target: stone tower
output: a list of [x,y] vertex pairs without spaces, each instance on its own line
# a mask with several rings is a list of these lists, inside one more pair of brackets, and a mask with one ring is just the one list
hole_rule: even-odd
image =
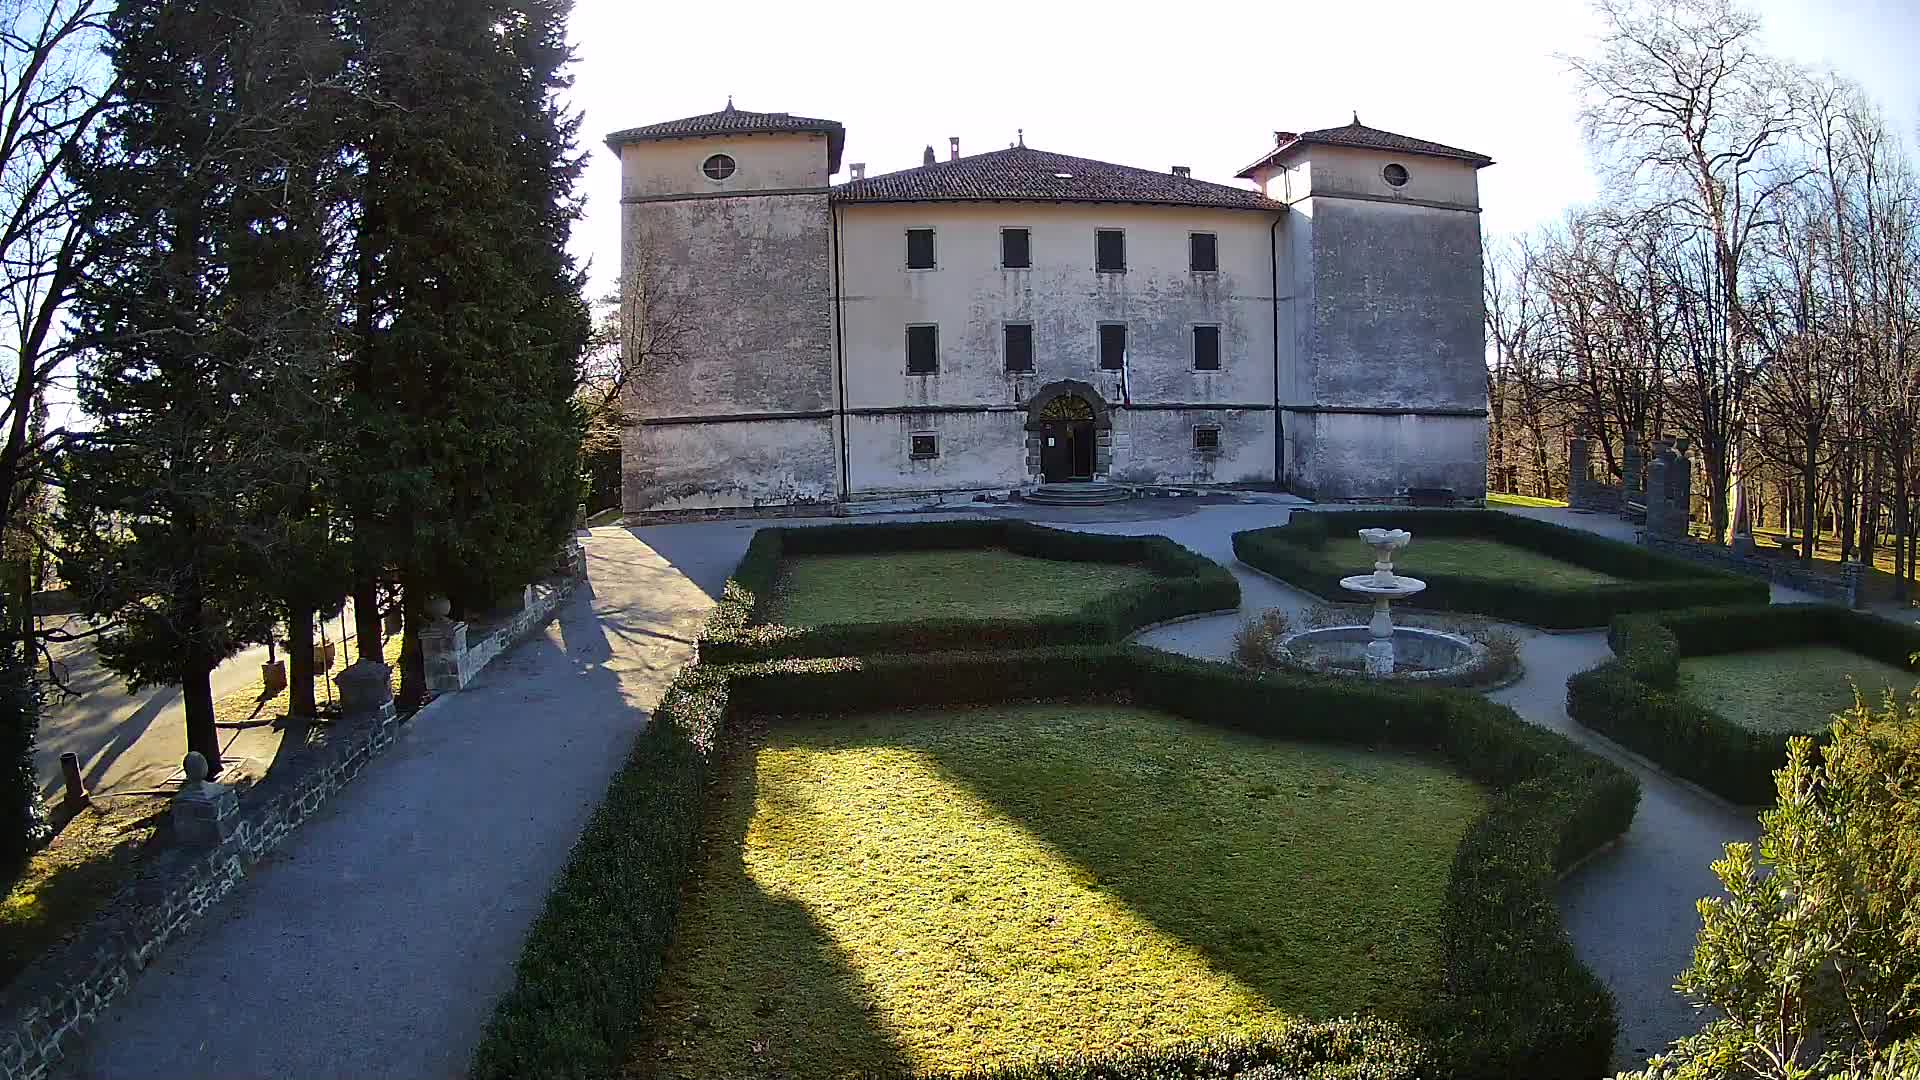
[[832,224],[827,187],[840,164],[845,132],[835,121],[734,109],[731,100],[723,111],[621,131],[606,138],[622,162],[622,298],[628,325],[627,355],[645,357],[629,384],[627,406],[633,419],[623,434],[623,506],[629,511],[716,509],[832,502],[841,486],[835,422],[837,393],[832,335]]
[[1239,174],[1289,206],[1279,258],[1291,287],[1291,358],[1279,374],[1287,488],[1319,499],[1395,497],[1419,488],[1444,488],[1465,499],[1485,495],[1487,404],[1477,170],[1493,163],[1484,155],[1362,126],[1356,116],[1349,126],[1302,133],[1276,132],[1275,148]]

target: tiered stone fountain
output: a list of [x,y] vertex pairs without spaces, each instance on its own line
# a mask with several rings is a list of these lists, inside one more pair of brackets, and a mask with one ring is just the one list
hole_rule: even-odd
[[1405,530],[1372,528],[1359,530],[1358,536],[1374,550],[1375,559],[1373,572],[1341,578],[1341,588],[1372,601],[1374,610],[1370,623],[1307,630],[1287,636],[1279,642],[1280,657],[1296,666],[1336,674],[1360,674],[1377,679],[1439,680],[1461,675],[1485,658],[1485,647],[1464,637],[1416,627],[1395,627],[1389,610],[1392,601],[1416,595],[1428,587],[1423,580],[1393,572],[1394,553],[1408,545],[1413,537]]

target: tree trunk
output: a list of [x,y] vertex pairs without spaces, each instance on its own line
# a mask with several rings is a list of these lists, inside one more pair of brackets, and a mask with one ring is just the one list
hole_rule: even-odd
[[210,680],[210,675],[214,665],[198,658],[190,657],[185,661],[181,670],[181,683],[189,751],[198,751],[207,760],[210,777],[218,775],[222,770],[221,745],[215,717]]
[[1862,499],[1857,547],[1859,561],[1866,567],[1872,567],[1877,544],[1879,506],[1878,493],[1881,468],[1880,453],[1876,447],[1871,453],[1861,486]]
[[1818,425],[1808,424],[1806,452],[1802,472],[1802,530],[1804,534],[1801,545],[1803,558],[1810,561],[1814,558],[1819,523],[1817,501]]
[[356,584],[353,593],[355,632],[358,659],[384,663],[384,635],[378,603],[378,585],[373,579],[369,578]]
[[297,720],[311,719],[317,715],[315,697],[314,612],[311,607],[289,604],[288,609],[288,654],[286,659],[289,675],[289,697],[288,716]]

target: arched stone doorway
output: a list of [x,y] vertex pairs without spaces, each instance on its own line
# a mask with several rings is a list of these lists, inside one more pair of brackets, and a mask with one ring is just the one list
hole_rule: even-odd
[[1111,419],[1105,401],[1090,384],[1066,379],[1043,387],[1028,402],[1027,439],[1029,473],[1042,482],[1092,481],[1107,474],[1111,456]]

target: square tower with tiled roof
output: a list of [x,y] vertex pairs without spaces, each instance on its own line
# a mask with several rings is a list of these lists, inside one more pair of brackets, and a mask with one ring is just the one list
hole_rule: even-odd
[[1288,488],[1318,498],[1392,498],[1423,488],[1449,490],[1457,497],[1479,499],[1485,494],[1487,416],[1482,258],[1476,171],[1493,163],[1483,154],[1364,126],[1356,115],[1350,125],[1305,132],[1275,132],[1275,145],[1239,174],[1290,209],[1280,257],[1291,266],[1292,337],[1281,395]]
[[721,111],[615,132],[605,140],[622,162],[622,288],[627,356],[640,360],[625,400],[631,423],[623,435],[623,506],[630,512],[690,511],[835,502],[839,496],[832,302],[830,179],[839,166],[845,132],[832,120],[737,109],[730,100]]

